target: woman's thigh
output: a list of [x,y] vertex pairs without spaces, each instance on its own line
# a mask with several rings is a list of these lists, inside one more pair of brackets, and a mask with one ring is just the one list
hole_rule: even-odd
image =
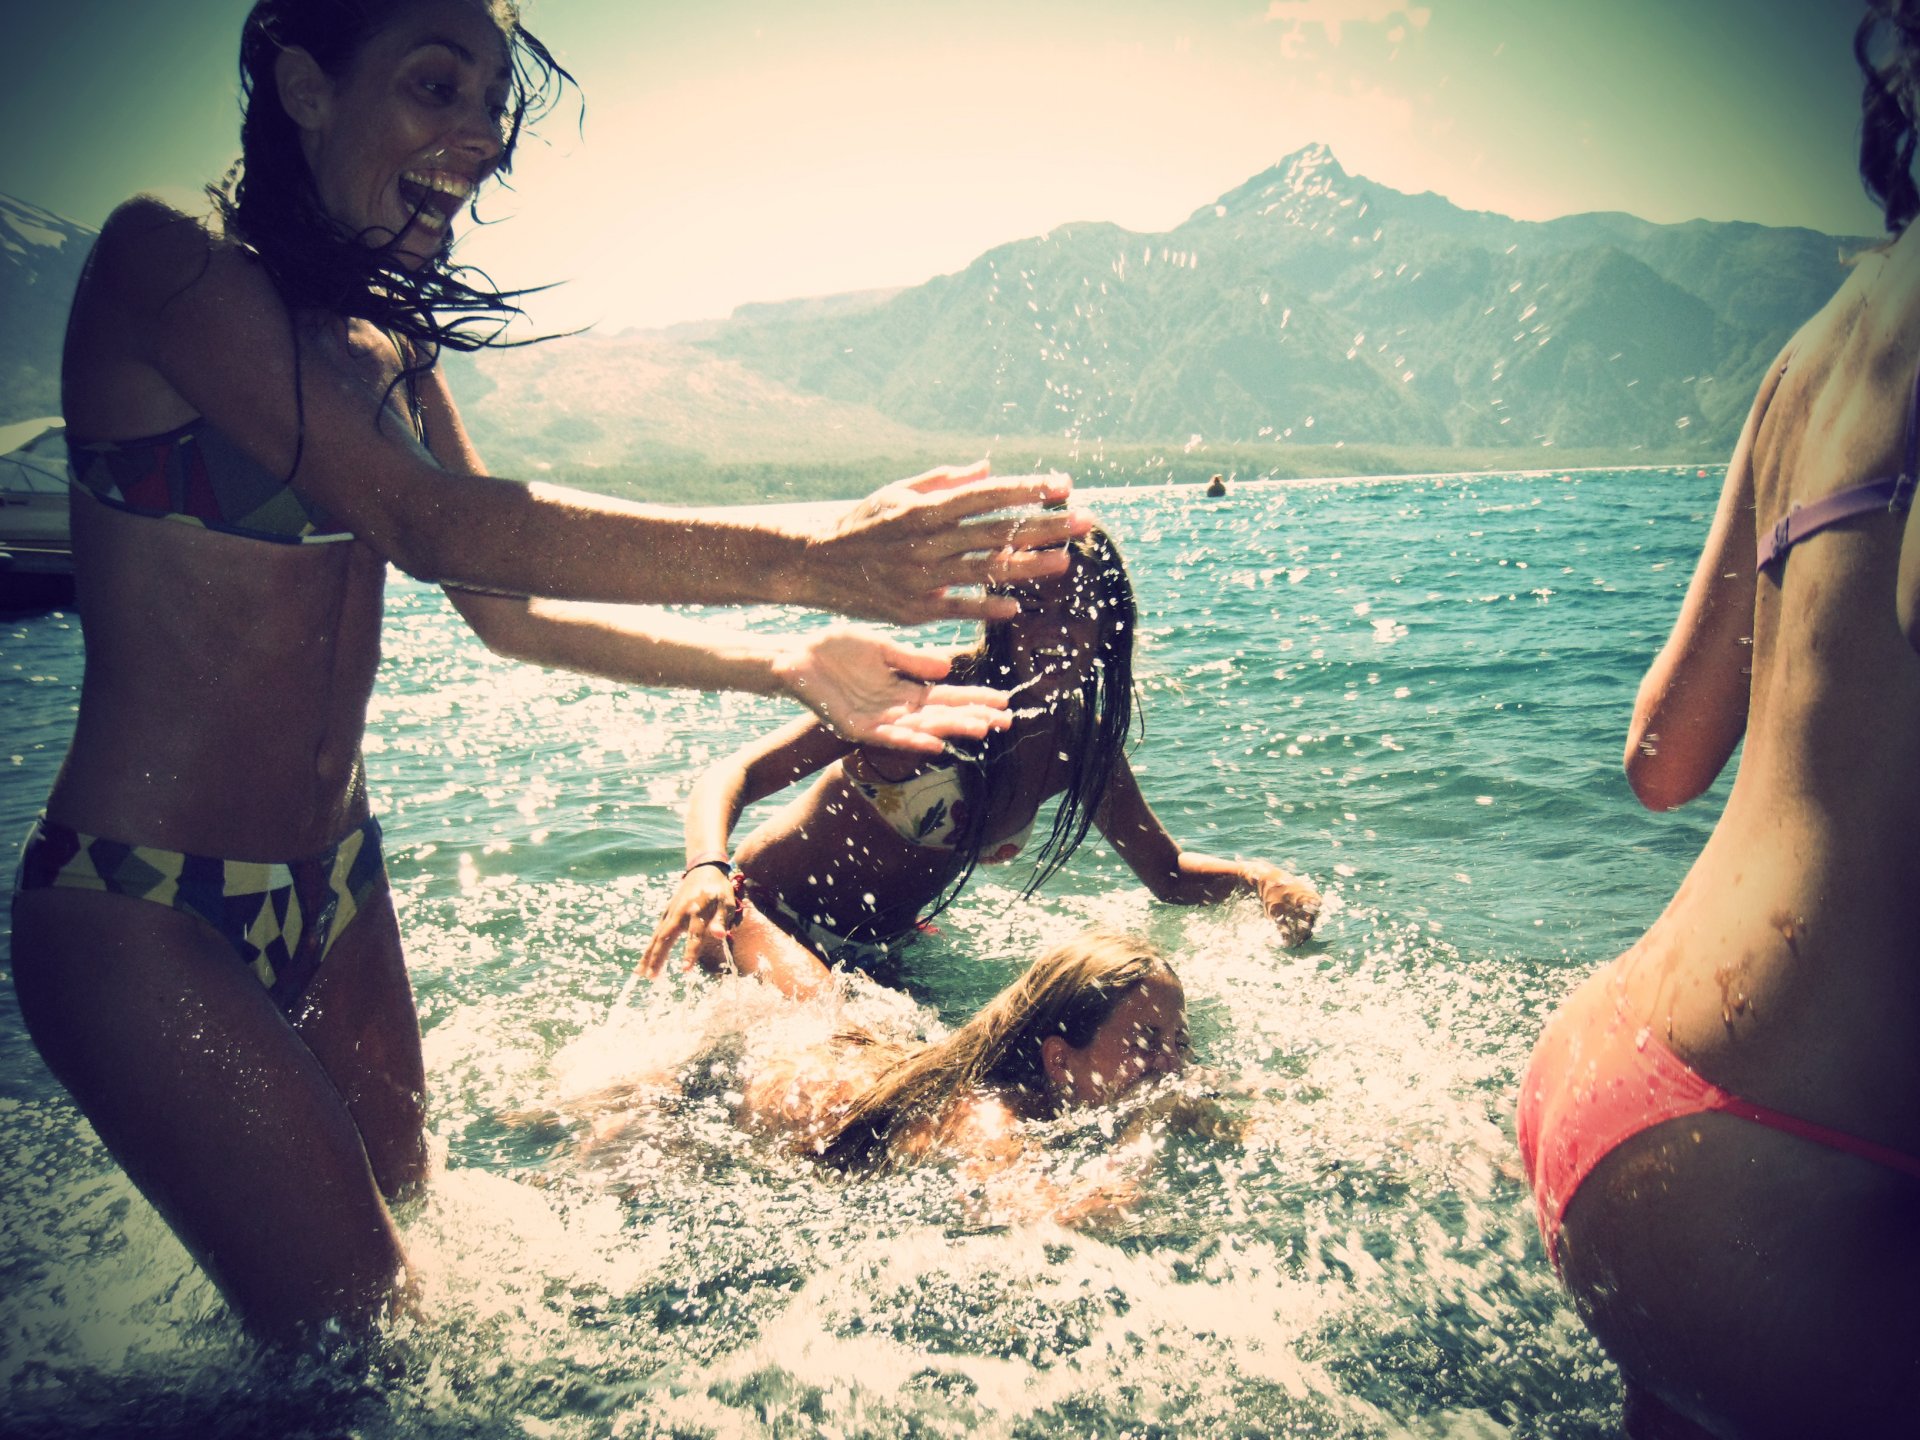
[[813,998],[831,988],[831,973],[821,957],[758,910],[750,900],[743,900],[729,939],[729,951],[739,973],[762,978],[791,999],[802,1000]]
[[427,1165],[424,1119],[425,1081],[418,1020],[389,890],[383,881],[337,938],[296,1010],[294,1027],[340,1093],[359,1132],[382,1194],[391,1202],[404,1198],[425,1181]]
[[193,917],[131,897],[54,889],[15,896],[12,967],[21,1009],[35,1043],[106,1145],[253,1330],[273,1339],[298,1339],[329,1319],[357,1329],[384,1313],[404,1279],[405,1259],[353,1117],[332,1078],[226,943]]
[[1920,1407],[1920,1183],[1864,1160],[1726,1115],[1706,1114],[1664,1123],[1627,1141],[1595,1168],[1568,1209],[1561,1250],[1564,1272],[1584,1318],[1635,1387],[1716,1434],[1747,1436],[1846,1434],[1865,1437],[1906,1433]]

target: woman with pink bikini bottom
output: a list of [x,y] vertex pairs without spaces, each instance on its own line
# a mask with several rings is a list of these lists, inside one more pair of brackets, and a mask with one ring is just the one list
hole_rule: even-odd
[[1920,243],[1906,229],[1920,208],[1913,176],[1920,0],[1871,0],[1855,46],[1867,82],[1860,173],[1886,214],[1891,240],[1858,258],[1840,292],[1792,338],[1755,400],[1675,628],[1641,684],[1626,748],[1627,778],[1648,808],[1665,811],[1703,794],[1740,747],[1738,771],[1722,817],[1678,893],[1639,944],[1578,987],[1546,1027],[1520,1089],[1519,1138],[1550,1256],[1586,1322],[1623,1371],[1629,1436],[1911,1436],[1920,1433],[1920,753],[1920,539],[1909,501],[1920,462]]

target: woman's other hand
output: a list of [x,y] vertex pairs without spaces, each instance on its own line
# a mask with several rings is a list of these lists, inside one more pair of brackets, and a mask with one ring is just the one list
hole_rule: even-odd
[[1310,937],[1321,908],[1321,895],[1310,882],[1265,862],[1249,862],[1245,868],[1246,880],[1255,891],[1266,914],[1280,930],[1283,944],[1290,947],[1304,943]]
[[1088,516],[1065,510],[1034,511],[1029,507],[1064,504],[1071,492],[1071,480],[1062,474],[991,479],[985,461],[967,468],[943,468],[885,486],[851,508],[809,545],[807,562],[795,585],[795,603],[900,624],[951,618],[1006,619],[1019,612],[1017,603],[1007,596],[953,594],[951,589],[1038,578],[1064,572],[1069,560],[1061,546],[1091,528]]
[[682,877],[652,935],[638,967],[640,973],[650,979],[660,976],[676,943],[684,936],[686,941],[685,965],[689,969],[697,965],[711,973],[723,973],[728,967],[727,937],[739,912],[729,868],[719,864],[701,864],[689,869]]
[[834,733],[847,740],[926,754],[940,754],[946,738],[978,738],[1009,725],[1006,693],[987,688],[936,684],[949,672],[949,659],[905,647],[850,627],[835,627],[797,642],[791,654],[775,664],[775,673],[786,692],[813,710]]

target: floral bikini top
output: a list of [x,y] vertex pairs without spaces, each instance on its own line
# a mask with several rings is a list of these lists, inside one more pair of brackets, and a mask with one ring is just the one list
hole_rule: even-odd
[[[897,834],[911,843],[929,848],[954,849],[966,824],[966,805],[961,774],[952,758],[942,756],[906,778],[896,781],[856,775],[843,763],[843,778]],[[1031,818],[1021,830],[994,845],[984,846],[978,860],[989,865],[1015,859],[1031,835],[1035,822]]]

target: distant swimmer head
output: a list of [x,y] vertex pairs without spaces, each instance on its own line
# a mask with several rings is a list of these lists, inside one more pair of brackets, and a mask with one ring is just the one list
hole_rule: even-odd
[[509,293],[468,285],[446,258],[455,218],[491,176],[508,170],[522,129],[550,106],[570,78],[522,23],[513,0],[258,0],[243,25],[240,54],[242,159],[213,195],[227,229],[257,251],[290,306],[363,316],[430,345],[470,348],[479,342],[433,316],[441,310],[509,318],[515,311]]
[[1866,13],[1855,34],[1855,56],[1865,78],[1859,168],[1867,193],[1882,210],[1889,233],[1900,234],[1920,210],[1920,194],[1911,171],[1916,149],[1916,93],[1920,79],[1920,0],[1869,0]]

